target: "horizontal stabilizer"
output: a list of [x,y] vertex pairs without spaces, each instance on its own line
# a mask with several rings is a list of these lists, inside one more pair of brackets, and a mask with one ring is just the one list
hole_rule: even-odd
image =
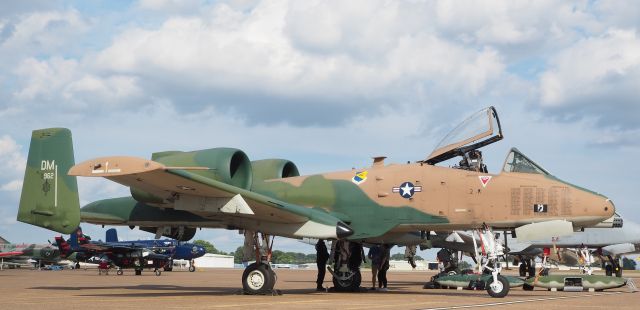
[[570,235],[574,232],[572,223],[564,220],[553,220],[543,222],[528,224],[515,229],[516,234],[518,241],[527,241],[544,239],[553,237],[557,237]]

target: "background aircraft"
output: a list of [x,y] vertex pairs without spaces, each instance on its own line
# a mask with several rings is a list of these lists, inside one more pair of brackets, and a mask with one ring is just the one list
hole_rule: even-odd
[[[590,253],[601,258],[606,275],[610,276],[615,273],[620,278],[622,274],[621,263],[621,255],[638,253],[640,248],[640,224],[625,219],[623,227],[607,228],[585,228],[584,231],[574,233],[573,235],[536,240],[522,241],[507,235],[508,254],[519,258],[519,271],[521,276],[535,276],[535,258],[543,256],[543,248],[557,248],[559,253],[553,253],[548,259],[570,266],[578,266],[578,250],[584,246],[592,250]],[[431,236],[431,240],[427,241],[423,246],[441,248],[464,252],[473,257],[474,253],[472,233],[464,231],[457,231],[450,234],[439,234]],[[476,239],[476,243],[480,245],[480,240]],[[504,236],[497,238],[503,240]],[[621,218],[618,219],[621,224]]]
[[61,259],[58,250],[54,247],[50,245],[26,244],[13,244],[0,237],[0,257],[2,257],[2,267],[7,267],[12,268],[30,265],[39,268],[49,264],[55,264],[59,263]]
[[[134,269],[136,275],[141,275],[143,269],[152,268],[157,276],[161,275],[161,268],[164,268],[171,260],[171,255],[159,254],[148,248],[142,244],[137,244],[134,242],[113,242],[91,241],[89,237],[83,234],[79,226],[70,236],[69,240],[65,240],[62,236],[55,237],[61,256],[67,258],[74,260],[79,264],[79,261],[86,261],[97,257],[100,260],[106,260],[117,267],[117,275],[123,275],[123,269]],[[168,247],[154,250],[158,251],[163,250],[169,251],[173,248]]]
[[[133,245],[152,250],[157,253],[170,256],[172,260],[189,260],[189,272],[195,272],[196,268],[193,260],[206,254],[204,247],[191,243],[181,242],[174,239],[162,239],[142,240],[120,241],[118,240],[117,231],[113,228],[106,231],[106,243],[112,244]],[[172,261],[169,261],[164,268],[165,271],[172,271]]]
[[[339,239],[343,243],[419,244],[428,231],[446,231],[477,228],[515,230],[520,238],[570,234],[575,229],[596,225],[612,216],[616,207],[607,197],[560,180],[516,149],[511,150],[500,174],[489,174],[478,149],[503,139],[500,123],[495,108],[491,107],[474,114],[445,137],[427,159],[404,165],[385,165],[383,157],[376,157],[370,168],[298,177],[298,168],[289,160],[271,159],[250,162],[245,153],[237,149],[221,148],[189,152],[171,151],[152,153],[151,160],[132,157],[102,157],[75,165],[70,131],[58,128],[38,130],[33,132],[18,216],[18,220],[62,232],[69,232],[82,220],[89,223],[154,227],[157,235],[167,235],[180,240],[193,235],[197,227],[243,229],[248,242],[255,247],[256,263],[247,267],[242,278],[244,290],[249,293],[263,293],[273,288],[275,276],[268,264],[272,243],[267,235],[301,238]],[[131,188],[131,196],[95,201],[80,209],[75,176],[103,177]],[[339,290],[359,288],[360,274],[357,267],[334,266],[334,284]],[[508,283],[499,273],[499,264],[494,264],[501,250],[496,248],[488,255],[494,266],[492,281],[487,287],[490,295],[502,298],[508,291]],[[435,164],[458,157],[463,158],[455,167],[442,167]],[[335,261],[346,262],[349,256]],[[417,239],[414,232],[423,232]]]

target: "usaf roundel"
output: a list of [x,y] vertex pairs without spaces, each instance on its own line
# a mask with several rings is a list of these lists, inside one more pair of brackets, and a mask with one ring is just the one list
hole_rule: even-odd
[[404,182],[398,187],[393,187],[392,190],[395,193],[399,193],[402,197],[407,199],[412,198],[416,191],[417,192],[421,192],[423,187],[419,186],[414,186],[414,184],[410,182]]

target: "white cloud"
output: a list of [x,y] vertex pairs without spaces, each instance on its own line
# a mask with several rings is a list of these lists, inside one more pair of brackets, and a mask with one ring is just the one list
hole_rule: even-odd
[[115,74],[102,77],[92,73],[85,66],[74,59],[66,59],[58,57],[54,57],[46,60],[38,60],[34,58],[28,58],[22,61],[14,71],[19,80],[20,88],[15,91],[13,95],[17,102],[52,103],[57,106],[69,108],[90,108],[93,112],[97,108],[105,106],[117,106],[140,97],[142,93],[138,85],[138,77]]
[[4,173],[0,177],[13,176],[24,172],[26,165],[26,158],[22,155],[21,150],[21,146],[16,143],[14,139],[7,135],[0,136],[0,170]]
[[23,182],[20,178],[19,180],[14,180],[0,186],[0,190],[5,191],[17,191],[21,189],[22,187]]
[[550,60],[550,66],[542,75],[540,81],[541,107],[571,118],[579,118],[587,116],[594,116],[598,118],[600,125],[637,128],[640,112],[640,105],[636,102],[640,92],[638,86],[640,82],[640,39],[636,31],[632,30],[611,29],[601,36],[586,38],[567,48],[562,50]]
[[[308,105],[321,105],[332,114],[347,119],[366,105],[370,112],[378,112],[381,104],[429,104],[436,101],[435,91],[451,96],[474,96],[487,90],[489,84],[500,78],[504,68],[499,52],[491,47],[469,48],[443,38],[426,29],[420,29],[419,16],[412,16],[411,22],[419,25],[407,30],[402,28],[407,21],[402,14],[411,10],[392,3],[380,2],[365,5],[335,3],[335,8],[321,3],[301,4],[296,2],[264,1],[250,11],[237,10],[223,3],[198,16],[168,18],[158,29],[131,28],[114,38],[112,45],[98,54],[95,65],[100,71],[127,75],[144,76],[147,89],[159,89],[155,96],[166,96],[174,103],[187,106],[194,103],[178,99],[181,93],[199,94],[198,105],[203,102],[227,107],[232,102],[252,102],[235,107],[241,115],[267,102],[273,107],[286,107],[291,113],[280,113],[280,120],[291,121]],[[417,103],[411,93],[420,87],[431,95],[428,101]]]
[[68,10],[64,11],[52,11],[32,12],[18,17],[16,21],[6,20],[2,28],[3,35],[0,39],[0,54],[5,60],[1,66],[10,65],[14,61],[8,62],[6,61],[18,59],[23,56],[36,56],[45,53],[54,53],[64,50],[84,33],[90,29],[90,25],[89,21],[82,17],[78,11],[74,10]]

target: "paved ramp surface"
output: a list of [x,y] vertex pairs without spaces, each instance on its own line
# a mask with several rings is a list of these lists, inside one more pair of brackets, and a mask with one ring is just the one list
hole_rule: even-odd
[[[551,292],[544,290],[524,291],[520,288],[513,289],[505,299],[490,298],[485,291],[425,290],[421,286],[434,274],[430,272],[392,272],[388,274],[389,292],[331,293],[315,291],[316,270],[277,270],[278,280],[276,287],[282,291],[282,296],[253,296],[239,295],[241,269],[200,269],[193,273],[183,271],[163,272],[161,276],[156,276],[150,271],[145,271],[142,276],[135,276],[129,269],[121,277],[112,272],[107,276],[98,276],[97,270],[40,271],[24,269],[0,271],[0,309],[162,309],[295,309],[463,309],[483,307],[525,309],[640,309],[640,293],[629,293],[627,287],[601,292]],[[626,276],[631,277],[640,285],[640,273],[626,272]],[[370,285],[370,270],[363,270],[366,287]],[[331,277],[327,276],[325,284],[329,284]]]

